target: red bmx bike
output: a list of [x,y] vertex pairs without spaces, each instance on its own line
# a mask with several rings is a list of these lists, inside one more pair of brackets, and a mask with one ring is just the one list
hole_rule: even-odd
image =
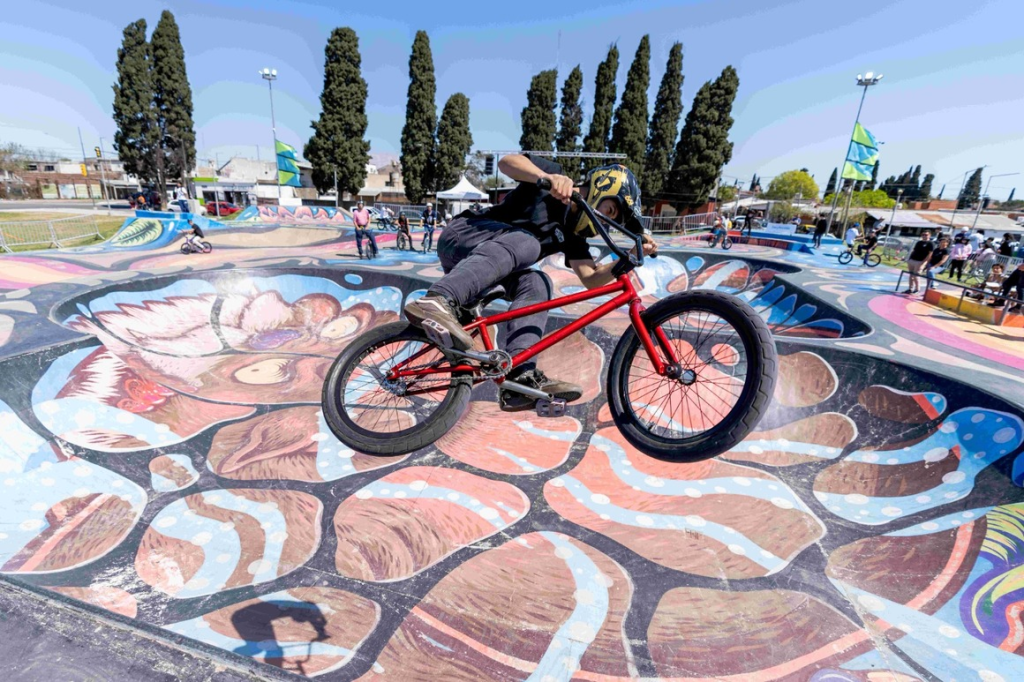
[[[485,306],[505,293],[495,286],[464,312],[465,329],[478,338],[477,348],[463,352],[437,345],[423,330],[403,321],[375,327],[355,339],[334,361],[323,387],[322,404],[326,422],[339,440],[354,450],[375,455],[401,455],[431,444],[452,428],[467,407],[474,384],[490,381],[537,399],[537,414],[543,417],[561,416],[565,409],[564,401],[505,378],[510,370],[622,306],[628,306],[631,326],[623,333],[611,357],[606,380],[608,404],[615,423],[628,442],[650,456],[682,463],[710,458],[735,446],[757,425],[769,405],[776,379],[777,361],[775,345],[766,324],[750,306],[736,297],[711,290],[677,293],[645,308],[629,273],[644,262],[642,238],[594,211],[576,192],[571,200],[587,213],[617,260],[613,270],[616,280],[611,284],[511,311],[484,316]],[[514,357],[496,348],[488,327],[538,312],[606,296],[613,297]],[[609,227],[622,233],[636,245],[636,256],[611,240]]]

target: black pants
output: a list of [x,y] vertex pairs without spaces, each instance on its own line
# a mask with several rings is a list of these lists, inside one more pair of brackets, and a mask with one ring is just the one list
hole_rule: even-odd
[[356,227],[355,234],[358,254],[362,257],[363,253],[363,239],[367,237],[372,247],[372,253],[375,254],[378,250],[373,232],[367,228],[362,228]]
[[[1011,289],[1016,289],[1015,298],[1019,300],[1024,299],[1024,272],[1016,268],[1002,284],[1001,292],[1003,296],[1008,296]],[[1004,302],[1002,299],[1000,302]],[[1014,305],[1019,305],[1015,303]]]
[[434,226],[429,226],[425,224],[424,227],[424,231],[422,239],[421,246],[425,251],[429,251],[433,243]]
[[955,272],[957,281],[961,281],[966,260],[951,260],[948,273],[951,279]]
[[[466,306],[474,301],[487,289],[497,284],[505,287],[512,310],[549,300],[552,294],[552,285],[546,274],[529,268],[542,257],[541,244],[530,232],[499,222],[475,218],[455,218],[444,230],[438,242],[438,257],[446,274],[429,288],[430,292],[442,295],[460,306]],[[542,312],[508,322],[503,348],[513,356],[539,341],[546,324],[547,312]],[[524,363],[526,369],[534,363]]]
[[820,248],[822,239],[824,235],[824,232],[815,231],[813,238],[813,242],[814,248]]

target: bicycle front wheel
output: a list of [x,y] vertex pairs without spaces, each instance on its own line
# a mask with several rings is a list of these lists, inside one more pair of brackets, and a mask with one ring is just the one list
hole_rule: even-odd
[[669,376],[658,375],[634,328],[626,329],[613,354],[608,375],[607,391],[612,417],[623,435],[632,445],[649,456],[676,462],[692,462],[711,458],[734,447],[754,428],[766,412],[773,393],[777,370],[777,350],[767,325],[750,306],[739,299],[720,292],[700,291],[678,294],[662,300],[645,312],[642,318],[663,359],[668,357],[657,332],[659,328],[678,363],[670,366]]
[[722,241],[722,246],[723,250],[727,250],[731,249],[733,245],[733,241],[729,238],[727,237]]
[[322,392],[322,407],[325,420],[336,437],[348,447],[367,454],[389,456],[409,453],[433,443],[454,425],[468,405],[472,384],[468,374],[443,373],[388,380],[387,375],[396,365],[409,372],[451,366],[449,360],[439,348],[427,339],[421,330],[405,322],[395,322],[372,329],[354,340],[338,357],[329,370]]
[[849,251],[846,251],[839,255],[838,260],[840,264],[847,264],[851,262],[853,258],[853,254]]

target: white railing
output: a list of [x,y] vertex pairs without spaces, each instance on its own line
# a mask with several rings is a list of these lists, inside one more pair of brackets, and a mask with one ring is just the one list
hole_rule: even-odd
[[658,234],[686,235],[698,231],[711,229],[718,214],[714,212],[709,213],[693,214],[681,216],[665,217],[647,217],[643,218],[645,231]]
[[95,217],[83,215],[49,221],[30,221],[0,222],[0,252],[12,252],[16,250],[26,250],[32,247],[49,248],[61,248],[74,241],[100,236],[98,223]]

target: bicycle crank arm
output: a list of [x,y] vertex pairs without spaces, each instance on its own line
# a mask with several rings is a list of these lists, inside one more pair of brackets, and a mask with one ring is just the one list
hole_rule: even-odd
[[484,365],[499,365],[506,362],[511,364],[511,357],[503,351],[488,351],[484,352],[472,351],[462,351],[451,348],[446,348],[445,352],[460,358],[474,360]]
[[551,395],[507,379],[500,384],[503,389],[519,393],[538,400],[552,401],[556,400]]

